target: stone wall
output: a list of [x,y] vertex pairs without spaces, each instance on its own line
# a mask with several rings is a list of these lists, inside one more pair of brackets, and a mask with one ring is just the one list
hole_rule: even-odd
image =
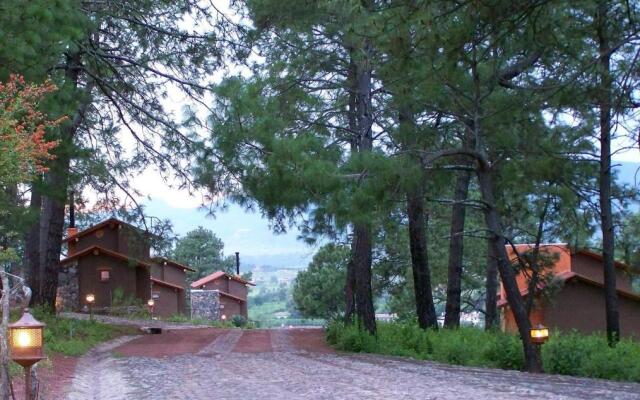
[[220,316],[220,294],[218,290],[190,290],[191,306],[191,319],[219,320]]
[[76,311],[80,309],[79,295],[78,272],[78,267],[76,263],[60,268],[58,275],[58,285],[56,301],[56,309],[59,311]]

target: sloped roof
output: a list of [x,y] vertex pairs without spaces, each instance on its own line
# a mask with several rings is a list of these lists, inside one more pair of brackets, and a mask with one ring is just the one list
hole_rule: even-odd
[[135,258],[129,257],[121,253],[116,252],[109,250],[97,245],[94,245],[87,248],[72,255],[67,257],[60,261],[60,265],[64,265],[73,260],[97,252],[99,256],[99,254],[103,254],[114,258],[133,263],[146,267],[151,267],[151,264],[141,260]]
[[162,262],[166,262],[168,266],[169,265],[170,265],[174,267],[185,269],[194,272],[196,270],[183,264],[181,264],[175,261],[168,259],[164,257],[153,257],[152,259],[153,261],[158,263]]
[[191,284],[191,288],[198,288],[212,281],[225,277],[236,281],[241,283],[256,286],[252,283],[237,276],[229,274],[223,271],[217,271],[196,281]]
[[141,233],[146,233],[151,234],[141,229],[119,219],[112,217],[88,228],[77,233],[76,234],[62,239],[62,243],[65,243],[72,239],[79,238],[86,235],[91,233],[99,229],[111,224],[120,225],[126,226],[132,229]]
[[[554,276],[554,279],[558,280],[564,283],[573,279],[579,280],[590,285],[595,286],[602,288],[605,286],[603,284],[573,271],[564,271]],[[622,297],[628,298],[632,300],[640,302],[640,294],[635,293],[620,289],[617,289],[617,293]],[[497,303],[497,307],[503,307],[509,304],[506,298],[500,298]],[[528,288],[520,291],[521,296],[528,296]],[[543,289],[545,285],[543,284],[538,284],[538,289]]]

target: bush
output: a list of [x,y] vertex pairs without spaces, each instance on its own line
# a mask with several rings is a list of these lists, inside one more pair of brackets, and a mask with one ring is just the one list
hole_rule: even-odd
[[[442,329],[437,331],[420,329],[414,321],[404,322],[378,323],[377,337],[372,336],[353,325],[345,326],[342,322],[336,321],[328,325],[326,331],[327,342],[342,351],[365,352],[409,357],[459,365],[489,367],[519,370],[525,368],[521,342],[518,336],[499,332],[486,332],[480,329],[467,327],[453,330]],[[588,377],[640,382],[640,343],[632,340],[623,340],[614,348],[608,347],[606,337],[599,335],[586,336],[575,333],[565,334],[554,332],[548,343],[543,346],[543,363],[546,372],[560,374]]]
[[231,317],[231,323],[236,327],[243,327],[247,325],[247,318],[246,318],[242,315],[236,314]]

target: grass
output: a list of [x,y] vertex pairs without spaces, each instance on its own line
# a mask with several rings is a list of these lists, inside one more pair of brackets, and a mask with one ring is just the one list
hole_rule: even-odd
[[59,318],[52,314],[37,310],[33,310],[34,317],[46,324],[44,335],[45,351],[49,354],[55,353],[70,356],[80,356],[86,353],[90,349],[98,344],[122,335],[129,334],[134,334],[138,331],[133,327],[117,326],[104,324],[93,321]]
[[[379,323],[377,338],[360,330],[355,326],[345,326],[339,322],[332,322],[327,329],[327,341],[340,351],[363,352],[408,357],[458,365],[521,370],[524,364],[521,343],[517,336],[498,332],[488,332],[475,328],[462,328],[455,330],[426,331],[419,329],[415,323]],[[636,382],[640,382],[640,342],[624,339],[614,348],[609,348],[605,337],[600,335],[581,335],[577,333],[561,334],[555,331],[542,349],[543,365],[547,373]]]

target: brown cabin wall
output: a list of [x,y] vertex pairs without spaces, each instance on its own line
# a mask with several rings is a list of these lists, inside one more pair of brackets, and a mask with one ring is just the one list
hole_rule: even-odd
[[153,284],[152,292],[154,296],[155,305],[154,310],[155,315],[167,317],[181,313],[184,313],[184,309],[181,309],[181,304],[184,308],[184,301],[179,301],[183,295],[184,291],[157,284]]
[[125,254],[130,257],[148,261],[150,257],[150,250],[149,241],[145,234],[133,229],[126,225],[120,225],[117,231],[119,232],[118,237],[118,247],[116,251],[122,254]]
[[[132,296],[142,300],[146,300],[150,294],[149,288],[138,283],[145,280],[138,278],[146,276],[148,281],[148,272],[144,271],[138,272],[142,267],[131,265],[125,261],[116,259],[103,254],[96,255],[90,254],[83,257],[78,260],[78,274],[80,298],[81,303],[89,292],[95,295],[95,307],[107,307],[111,306],[113,293],[117,287],[122,288],[125,296]],[[110,272],[110,278],[108,282],[100,282],[99,271],[107,268]]]
[[[601,260],[579,253],[572,255],[572,270],[577,273],[586,277],[594,281],[602,284],[604,282],[603,273],[603,264]],[[617,288],[625,291],[632,292],[631,279],[625,272],[625,271],[619,268],[616,268],[616,282]]]
[[243,315],[246,319],[247,315],[246,311],[246,307],[247,306],[243,307],[243,302],[239,302],[239,301],[223,295],[220,295],[220,304],[224,306],[221,311],[221,315],[225,315],[228,321],[230,319],[235,315]]
[[163,266],[155,264],[152,264],[151,271],[150,270],[151,277],[160,280],[164,281],[164,270]]
[[[545,323],[549,326],[567,332],[575,329],[582,333],[586,334],[606,331],[605,305],[604,292],[602,288],[579,281],[566,282],[564,287],[552,301],[545,307],[544,314]],[[619,296],[619,306],[621,335],[625,337],[631,336],[640,337],[640,301],[635,301],[623,296]]]
[[107,225],[93,232],[75,239],[71,239],[68,243],[68,257],[90,247],[96,245],[112,251],[118,251],[118,232],[114,225],[112,226]]
[[186,273],[180,268],[175,267],[170,265],[167,265],[163,267],[164,269],[164,281],[178,286],[185,287],[186,285]]
[[245,284],[234,280],[228,280],[228,287],[229,285],[228,293],[234,296],[241,298],[246,299],[248,294],[248,289]]
[[199,289],[210,290],[220,290],[220,291],[228,293],[229,291],[229,280],[226,276],[222,276],[221,278],[208,282]]

